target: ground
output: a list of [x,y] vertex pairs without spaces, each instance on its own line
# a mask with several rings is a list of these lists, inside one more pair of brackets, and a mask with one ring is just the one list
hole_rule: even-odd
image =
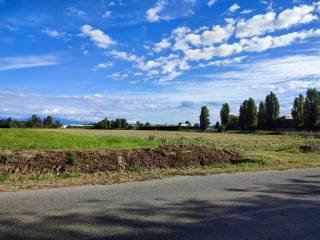
[[95,151],[105,149],[127,149],[139,147],[155,147],[168,144],[187,144],[203,145],[209,148],[225,149],[238,152],[246,159],[251,160],[238,164],[221,163],[204,166],[156,169],[147,170],[147,169],[134,168],[129,171],[103,172],[92,174],[78,174],[68,173],[57,176],[45,175],[35,175],[16,178],[11,176],[0,176],[0,191],[12,191],[21,189],[66,186],[84,184],[107,184],[138,180],[160,178],[177,175],[203,175],[226,172],[231,172],[265,170],[279,170],[295,168],[307,168],[320,167],[320,152],[302,152],[300,146],[320,144],[320,136],[305,133],[275,134],[268,132],[250,134],[230,133],[173,132],[157,131],[111,130],[62,129],[53,130],[19,129],[0,129],[0,150],[5,151],[28,150],[32,151],[49,150],[70,150]]
[[10,193],[0,193],[0,239],[48,240],[97,239],[114,239],[183,240],[218,240],[222,239],[235,240],[290,240],[294,239],[313,240],[320,240],[320,169],[301,169],[300,170],[255,172],[186,177],[175,177],[158,180],[120,184],[107,186],[86,186],[66,188],[34,190]]

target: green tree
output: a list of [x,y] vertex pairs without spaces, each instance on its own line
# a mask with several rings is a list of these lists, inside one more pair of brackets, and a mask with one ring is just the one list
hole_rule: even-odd
[[299,96],[295,98],[293,105],[293,107],[291,113],[293,119],[295,123],[297,128],[301,129],[303,127],[304,123],[304,104],[305,102],[304,97],[301,93]]
[[310,130],[313,130],[320,129],[320,92],[313,88],[314,89],[308,89],[305,101],[304,108],[304,119],[305,127]]
[[203,131],[204,130],[208,127],[210,123],[209,118],[209,111],[207,107],[206,106],[202,106],[201,109],[200,118],[199,116],[200,120],[200,127]]
[[50,116],[50,115],[46,117],[43,121],[43,126],[46,128],[52,128],[54,124],[52,116]]
[[30,119],[26,122],[26,126],[30,128],[38,128],[42,127],[42,122],[39,116],[38,116],[34,114],[33,114]]
[[278,99],[276,95],[272,92],[270,92],[270,94],[266,96],[265,105],[266,103],[266,128],[269,129],[273,129],[276,121],[279,117],[280,107]]
[[261,101],[259,105],[258,116],[258,129],[265,129],[266,127],[266,105],[264,101]]
[[237,130],[239,125],[239,117],[238,117],[234,115],[230,115],[229,120],[228,129],[231,130]]
[[220,113],[221,124],[227,126],[228,126],[228,125],[230,121],[230,109],[228,103],[224,103],[222,106]]
[[248,98],[250,99],[244,101],[240,108],[239,124],[241,129],[243,130],[247,130],[251,131],[256,129],[257,127],[257,108],[253,99],[252,98]]

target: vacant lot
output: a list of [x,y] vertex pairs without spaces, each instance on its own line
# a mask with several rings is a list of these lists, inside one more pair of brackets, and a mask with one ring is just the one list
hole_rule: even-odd
[[[83,184],[105,184],[136,180],[140,180],[177,175],[192,175],[272,169],[279,169],[320,167],[320,153],[316,151],[312,152],[301,152],[300,146],[320,145],[320,138],[310,134],[293,134],[273,135],[269,133],[251,134],[226,133],[174,132],[152,131],[116,130],[90,130],[68,129],[47,130],[25,129],[0,129],[0,150],[2,169],[10,168],[5,166],[12,156],[18,156],[13,163],[14,174],[0,173],[0,190],[14,190],[18,189],[63,186]],[[103,159],[98,151],[137,148],[142,147],[155,148],[161,145],[182,146],[192,145],[196,146],[200,145],[212,149],[231,151],[239,153],[244,161],[236,164],[225,162],[216,163],[193,166],[189,166],[156,168],[147,168],[131,163],[131,167],[121,170],[86,173],[72,170],[74,169],[85,168],[89,163],[83,164],[81,156],[86,156],[87,161],[95,161]],[[47,156],[54,156],[52,151],[64,151],[60,156],[66,156],[64,162],[72,155],[78,156],[75,162],[80,161],[79,165],[71,167],[61,174],[39,173],[31,175],[17,174],[15,172],[19,172],[19,159],[30,152],[34,159],[45,161]],[[146,149],[147,154],[142,155],[145,160],[152,161],[154,154]],[[28,164],[24,166],[26,172],[32,172],[27,169]],[[175,154],[181,152],[178,148]],[[34,166],[34,162],[29,165]]]

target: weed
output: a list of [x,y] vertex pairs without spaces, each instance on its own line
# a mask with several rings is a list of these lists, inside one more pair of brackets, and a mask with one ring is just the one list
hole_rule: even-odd
[[57,177],[65,179],[68,178],[72,178],[77,177],[77,174],[69,172],[65,172],[61,174]]
[[3,182],[8,180],[10,176],[9,174],[1,174],[0,172],[0,182]]
[[5,154],[6,155],[2,155],[0,158],[0,163],[7,164],[11,159],[11,155]]
[[144,172],[144,169],[140,167],[136,166],[129,168],[129,171],[133,173],[138,173],[139,174]]
[[72,155],[68,157],[67,161],[67,165],[77,165],[78,161],[77,157]]
[[35,181],[48,180],[49,178],[49,176],[43,175],[33,175],[26,178],[29,180]]

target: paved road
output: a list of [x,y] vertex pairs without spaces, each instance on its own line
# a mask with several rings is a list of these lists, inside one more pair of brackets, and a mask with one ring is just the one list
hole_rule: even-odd
[[298,170],[279,172],[265,172],[215,175],[211,176],[187,177],[177,177],[161,180],[123,184],[110,186],[92,186],[20,192],[16,193],[0,193],[0,239],[60,239],[200,239],[247,239],[282,239],[302,239],[306,240],[315,239],[320,240],[320,168],[311,170]]

